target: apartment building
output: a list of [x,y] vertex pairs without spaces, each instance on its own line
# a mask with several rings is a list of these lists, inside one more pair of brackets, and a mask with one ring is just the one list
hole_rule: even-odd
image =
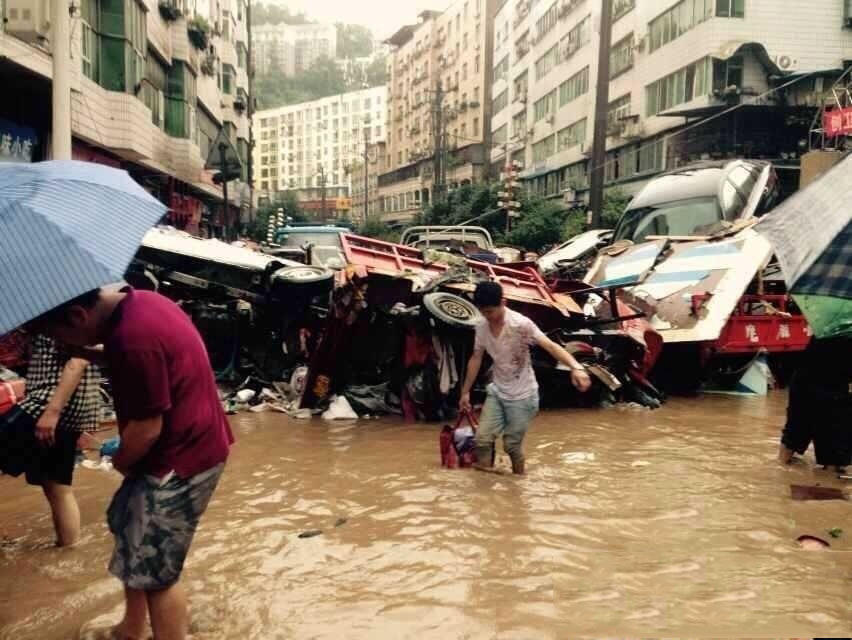
[[313,101],[260,111],[254,114],[255,145],[254,150],[254,184],[260,198],[274,199],[282,192],[294,192],[305,209],[320,211],[324,195],[326,215],[342,218],[349,211],[350,175],[353,165],[361,159],[365,143],[384,142],[386,133],[385,116],[387,88],[383,86],[328,97]]
[[[821,97],[852,58],[851,4],[843,0],[817,0],[807,3],[785,0],[613,0],[605,184],[633,194],[654,174],[697,160],[749,156],[775,160],[784,180],[797,184],[798,158],[807,148],[808,131]],[[507,0],[495,17],[494,64],[493,162],[500,167],[509,159],[522,163],[521,177],[533,191],[550,198],[566,191],[584,196],[588,186],[589,158],[593,135],[601,2],[593,0]],[[771,90],[791,81],[782,91]]]
[[[369,217],[379,217],[381,213],[381,198],[378,187],[378,178],[384,164],[387,151],[385,141],[368,145],[366,157],[366,162],[363,154],[358,160],[353,163],[350,177],[351,183],[351,204],[350,219],[355,222],[362,223]],[[368,209],[364,209],[365,193]]]
[[416,24],[403,27],[385,42],[392,48],[388,61],[387,148],[384,171],[379,180],[383,217],[388,223],[399,224],[409,220],[431,201],[437,188],[440,193],[459,185],[483,179],[488,169],[488,150],[490,143],[491,84],[490,80],[494,13],[497,0],[456,0],[445,12],[423,11]]
[[[191,232],[220,236],[234,234],[249,205],[247,182],[248,140],[246,46],[246,0],[223,0],[193,3],[146,0],[51,0],[73,6],[71,30],[71,113],[73,158],[124,168],[141,184],[169,207],[168,222]],[[11,153],[0,152],[0,160],[37,161],[49,158],[51,130],[51,65],[49,19],[50,3],[45,0],[5,0],[0,35],[0,79],[5,97],[0,102],[0,147]],[[242,166],[229,169],[229,208],[222,206],[222,187],[214,181],[215,172],[204,169],[213,142],[222,132],[240,155]]]
[[259,25],[252,28],[254,61],[256,71],[263,74],[276,69],[286,76],[292,76],[308,69],[320,56],[334,59],[336,55],[337,34],[335,25],[323,24],[292,25],[281,23],[276,25],[268,24]]

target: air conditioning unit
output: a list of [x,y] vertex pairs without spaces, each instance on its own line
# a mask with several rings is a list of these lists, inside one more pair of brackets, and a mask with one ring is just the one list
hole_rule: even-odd
[[550,126],[554,125],[555,121],[555,117],[554,115],[550,115],[546,120],[548,124],[552,125]]
[[5,0],[5,25],[3,30],[22,40],[33,43],[43,43],[50,38],[50,2],[46,0]]

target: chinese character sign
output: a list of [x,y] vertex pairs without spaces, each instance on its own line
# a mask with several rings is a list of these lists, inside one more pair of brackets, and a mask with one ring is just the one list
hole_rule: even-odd
[[0,162],[24,162],[28,163],[33,161],[33,152],[38,143],[38,139],[35,130],[17,125],[4,119],[0,119]]
[[827,137],[835,137],[841,135],[852,135],[852,107],[829,110],[825,111],[823,118],[823,128]]

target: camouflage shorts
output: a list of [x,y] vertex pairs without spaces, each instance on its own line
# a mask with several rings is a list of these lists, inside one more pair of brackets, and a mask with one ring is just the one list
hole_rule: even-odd
[[155,590],[167,588],[178,581],[198,523],[208,504],[224,468],[224,463],[186,479],[173,474],[162,479],[144,475],[126,478],[112,500],[107,512],[107,521],[115,539],[115,549],[108,570],[128,587],[141,590]]

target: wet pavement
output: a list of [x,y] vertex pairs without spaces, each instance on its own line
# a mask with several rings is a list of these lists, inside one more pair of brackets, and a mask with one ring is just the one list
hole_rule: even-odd
[[[785,470],[774,463],[787,398],[778,392],[767,398],[704,397],[672,400],[660,411],[633,409],[549,411],[537,417],[527,443],[529,476],[521,478],[439,468],[438,431],[434,425],[401,425],[390,420],[346,424],[294,421],[276,414],[242,415],[233,420],[238,443],[193,547],[185,577],[190,595],[195,640],[305,638],[530,639],[605,635],[838,636],[852,632],[852,534],[849,501],[793,502],[790,484],[844,486],[835,476],[806,464]],[[100,470],[78,470],[76,483],[85,525],[82,543],[74,550],[51,549],[52,531],[41,494],[17,480],[0,477],[0,640],[64,640],[75,637],[83,624],[103,626],[120,615],[120,587],[105,570],[112,544],[102,516],[118,477]],[[794,542],[803,533],[831,539],[831,551],[803,551]],[[834,526],[848,530],[835,540],[826,533]],[[323,530],[319,536],[297,537],[308,530]]]

